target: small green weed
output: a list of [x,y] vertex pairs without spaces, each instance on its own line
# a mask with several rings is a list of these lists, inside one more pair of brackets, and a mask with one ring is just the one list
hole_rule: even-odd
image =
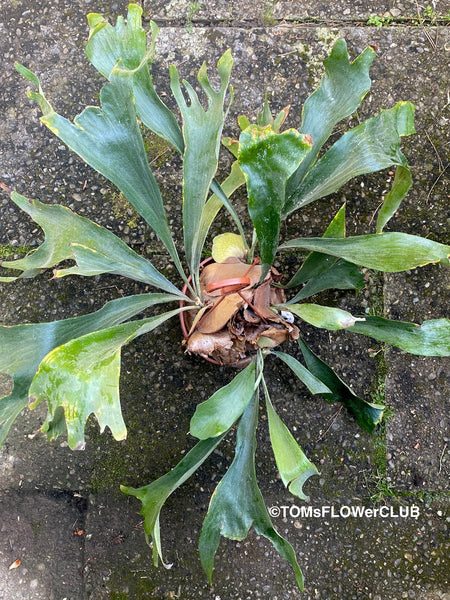
[[435,20],[437,15],[436,14],[435,10],[429,5],[427,5],[424,9],[422,15],[423,19],[430,20],[428,21],[433,21]]
[[192,33],[193,29],[193,27],[192,20],[196,13],[201,10],[202,7],[200,2],[196,0],[195,0],[191,2],[190,3],[188,7],[187,19],[185,29],[190,33]]
[[385,473],[380,471],[377,471],[376,475],[373,475],[369,484],[373,484],[373,492],[370,497],[370,501],[375,504],[382,502],[388,498],[398,498],[398,494],[393,486],[388,480]]
[[388,26],[393,20],[393,18],[391,17],[381,17],[377,15],[371,15],[366,22],[367,25],[378,27],[380,28],[384,26]]
[[27,245],[19,246],[0,245],[0,261],[3,260],[8,259],[16,255],[26,255],[32,250],[32,246]]
[[272,26],[276,24],[276,20],[273,16],[273,11],[275,7],[278,2],[278,0],[272,0],[267,3],[263,15],[263,20],[264,24],[268,26]]
[[450,11],[448,11],[444,14],[440,15],[436,12],[432,6],[428,5],[421,11],[423,12],[418,12],[417,18],[411,21],[413,25],[420,26],[427,25],[436,26],[440,24],[446,24],[450,23]]

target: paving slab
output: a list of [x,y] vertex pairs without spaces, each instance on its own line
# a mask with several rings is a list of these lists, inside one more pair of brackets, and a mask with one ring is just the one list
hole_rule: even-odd
[[[450,473],[448,457],[449,427],[448,417],[450,405],[450,360],[427,357],[412,357],[393,349],[388,352],[390,371],[386,384],[387,399],[394,412],[388,427],[387,440],[388,470],[395,488],[413,490],[449,490]],[[386,277],[385,292],[388,314],[392,318],[405,320],[412,314],[418,322],[439,317],[441,294],[445,296],[450,285],[450,280],[447,269],[433,269],[428,266],[417,271]],[[448,309],[444,306],[444,316],[448,316]]]
[[[32,502],[46,514],[58,515],[59,505],[50,494],[61,493],[84,504],[82,535],[69,534],[64,516],[47,535],[53,548],[66,539],[69,557],[60,552],[58,568],[67,573],[74,560],[83,573],[83,586],[66,597],[97,600],[104,598],[299,598],[289,570],[267,544],[253,535],[243,543],[221,542],[213,588],[208,587],[197,558],[196,543],[209,496],[233,457],[232,439],[210,458],[210,471],[203,469],[170,499],[162,517],[164,547],[173,569],[154,571],[143,534],[138,501],[122,497],[117,484],[143,485],[175,465],[194,440],[185,434],[195,405],[229,380],[230,373],[184,356],[176,321],[124,350],[121,394],[129,435],[125,442],[115,443],[108,434],[100,436],[95,422],[88,425],[85,453],[71,453],[63,440],[48,444],[37,432],[46,412],[27,413],[15,426],[1,454],[0,487],[11,501],[7,509]],[[384,435],[365,435],[345,412],[303,393],[286,369],[268,363],[271,396],[308,455],[320,467],[321,475],[308,481],[309,507],[364,505],[386,482],[400,499],[390,501],[395,510],[403,503],[420,505],[420,520],[405,518],[351,520],[287,516],[273,522],[294,544],[308,581],[303,598],[395,600],[408,597],[423,600],[448,599],[449,586],[445,576],[446,498],[435,493],[448,489],[447,426],[448,386],[445,361],[413,357],[391,350],[386,356],[389,374],[386,386],[387,400],[395,412]],[[293,102],[288,125],[298,125],[302,101],[321,77],[320,61],[338,36],[344,35],[354,56],[368,44],[379,46],[372,74],[375,84],[358,117],[364,118],[407,98],[417,105],[417,135],[405,145],[417,185],[391,227],[445,241],[448,237],[448,204],[444,169],[448,137],[446,49],[449,43],[448,29],[411,27],[319,27],[286,22],[268,26],[232,26],[222,15],[220,28],[196,24],[192,14],[193,26],[170,26],[176,3],[153,3],[154,14],[163,17],[156,62],[162,70],[173,61],[188,79],[206,57],[210,65],[228,46],[233,49],[236,96],[227,127],[236,133],[236,116],[242,112],[255,116],[268,88],[276,109]],[[141,252],[151,251],[158,265],[164,258],[156,241],[126,206],[117,205],[113,187],[68,152],[38,123],[38,110],[24,97],[26,85],[11,67],[16,58],[37,71],[57,108],[73,117],[87,103],[95,101],[101,81],[82,56],[85,11],[122,13],[126,2],[50,2],[40,12],[34,3],[18,1],[1,9],[3,54],[9,67],[2,76],[1,101],[5,118],[1,133],[0,179],[23,194],[49,202],[61,202],[119,232]],[[53,282],[41,275],[37,284],[30,280],[1,287],[0,317],[7,324],[83,314],[101,306],[107,299],[144,290],[113,277]],[[442,270],[426,267],[417,274],[401,274],[371,281],[371,294],[329,296],[325,299],[355,310],[371,310],[381,301],[388,316],[416,321],[442,315],[448,307],[448,289]],[[367,232],[389,176],[385,173],[358,180],[334,197],[311,206],[286,224],[286,234],[321,235],[331,215],[347,199],[349,232]],[[357,392],[370,398],[380,382],[380,363],[371,356],[381,348],[368,339],[339,332],[331,335],[304,330],[313,347],[332,363]],[[268,431],[263,417],[258,439],[258,474],[267,506],[295,506],[279,481],[268,447]],[[3,196],[0,200],[0,245],[35,245],[39,232]],[[156,168],[175,227],[179,224],[177,158],[171,155],[167,165]],[[241,7],[258,13],[265,3],[215,3],[201,8],[222,14]],[[28,582],[38,579],[40,598],[51,584],[37,577],[38,565],[30,568]],[[7,572],[4,595],[13,596],[17,568]],[[154,75],[157,88],[170,100],[166,73]],[[39,553],[44,538],[30,538],[30,552]],[[273,10],[291,5],[292,14],[305,4],[280,2]]]
[[[325,25],[347,22],[372,23],[376,26],[385,26],[395,21],[401,23],[407,23],[419,26],[424,22],[429,25],[439,21],[444,25],[448,16],[448,4],[443,0],[438,0],[427,3],[419,3],[414,0],[392,0],[388,2],[384,0],[338,0],[332,3],[312,0],[214,0],[207,2],[193,2],[189,0],[158,0],[150,2],[145,0],[144,7],[150,18],[161,21],[184,22],[188,28],[200,23],[217,24],[221,22],[235,25],[239,23],[274,25],[279,21],[296,21],[319,22]],[[378,17],[382,20],[369,20],[374,16]]]
[[307,18],[317,18],[334,20],[345,19],[356,20],[360,19],[366,22],[370,17],[375,15],[387,19],[381,24],[386,25],[393,20],[400,22],[404,19],[412,19],[419,24],[423,18],[437,18],[448,14],[448,5],[442,0],[426,3],[419,3],[414,0],[393,0],[389,1],[383,0],[341,0],[331,3],[320,1],[314,2],[310,0],[279,0],[273,3],[273,8],[266,8],[274,19],[288,18],[292,20]]
[[[303,505],[303,511],[292,497],[280,504],[276,494],[268,492],[267,504],[274,516],[274,523],[278,530],[292,542],[306,577],[305,593],[298,594],[288,565],[280,560],[267,541],[253,533],[244,542],[222,541],[216,558],[212,587],[204,580],[196,548],[202,516],[207,507],[207,495],[195,480],[169,500],[161,515],[161,535],[164,557],[169,569],[149,567],[150,551],[143,542],[141,518],[127,501],[116,502],[109,496],[91,496],[86,526],[89,532],[85,547],[86,597],[101,600],[113,597],[136,598],[225,598],[229,600],[256,598],[317,600],[370,598],[374,600],[413,598],[424,600],[448,599],[448,565],[446,557],[448,550],[448,529],[442,516],[446,504],[435,500],[432,504],[404,500],[400,503],[394,501],[377,508],[384,516],[351,516],[357,505],[323,500]],[[365,505],[360,501],[358,509],[374,510],[373,504]],[[195,510],[189,510],[185,496],[195,503]],[[174,521],[182,513],[182,525],[175,526]]]
[[85,503],[82,498],[72,494],[58,493],[28,493],[21,491],[0,491],[0,599],[5,600],[80,600],[83,596],[84,583],[82,574],[84,542],[78,534],[82,531],[85,518]]

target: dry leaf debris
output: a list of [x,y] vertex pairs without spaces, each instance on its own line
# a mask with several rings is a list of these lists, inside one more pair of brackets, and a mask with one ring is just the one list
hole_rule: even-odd
[[249,363],[258,348],[265,347],[275,347],[287,340],[296,340],[299,336],[298,328],[286,320],[270,307],[285,302],[284,290],[274,286],[282,277],[273,267],[262,283],[258,285],[261,275],[261,266],[255,262],[249,265],[235,258],[230,258],[221,263],[211,262],[203,268],[200,278],[202,301],[207,308],[198,320],[193,314],[186,314],[186,325],[189,333],[186,340],[187,351],[224,365],[243,366]]

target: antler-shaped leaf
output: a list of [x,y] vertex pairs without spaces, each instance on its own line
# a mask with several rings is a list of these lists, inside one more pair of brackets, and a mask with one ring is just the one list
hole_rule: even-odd
[[321,81],[320,87],[305,101],[302,111],[302,121],[300,129],[302,133],[311,135],[313,142],[311,151],[290,179],[287,188],[287,198],[290,198],[314,163],[324,143],[330,136],[336,124],[353,113],[358,107],[371,86],[369,70],[375,56],[373,49],[368,47],[351,63],[345,40],[339,39],[335,44],[328,58],[324,60],[325,73]]
[[[131,3],[128,8],[127,24],[120,15],[114,28],[101,15],[94,13],[88,15],[90,35],[86,48],[86,53],[90,61],[105,77],[110,78],[112,72],[118,77],[130,78],[137,114],[144,125],[171,143],[182,155],[184,150],[184,142],[181,130],[174,115],[165,105],[155,91],[149,70],[149,65],[154,57],[156,40],[159,30],[154,22],[150,21],[151,37],[150,46],[147,50],[145,30],[141,26],[142,7]],[[228,200],[229,192],[224,193],[217,181],[213,180],[211,188],[221,199],[218,211],[223,204],[234,219],[240,233],[244,237],[243,230],[238,215]],[[205,238],[209,227],[201,229]]]
[[239,164],[245,176],[248,194],[248,209],[258,237],[262,267],[262,280],[272,265],[278,245],[282,211],[284,203],[286,183],[288,179],[311,149],[312,141],[310,137],[292,129],[279,133],[274,132],[271,125],[264,127],[252,125],[241,133],[239,141]]
[[[406,159],[399,150],[400,142],[399,136],[414,134],[414,106],[409,103],[400,103],[389,111],[385,111],[344,135],[320,160],[318,164],[314,164],[324,143],[328,139],[337,123],[355,111],[370,88],[369,70],[375,54],[371,47],[366,48],[354,61],[350,62],[345,41],[341,39],[336,42],[329,57],[324,61],[325,73],[320,86],[304,103],[300,132],[311,134],[313,141],[312,150],[287,183],[286,201],[283,211],[283,216],[306,204],[336,191],[347,181],[356,175],[380,170],[392,165],[397,165],[396,173],[391,190],[386,196],[377,221],[377,232],[381,232],[384,226],[396,211],[412,184],[412,178]],[[396,156],[391,156],[391,148],[396,149]]]
[[150,129],[173,145],[179,152],[183,152],[183,140],[180,128],[174,115],[165,105],[155,91],[149,70],[149,66],[154,56],[154,49],[159,29],[154,22],[150,22],[151,34],[150,46],[147,50],[146,33],[141,24],[142,8],[136,4],[129,4],[128,8],[127,23],[120,15],[114,27],[107,22],[100,14],[92,13],[87,16],[90,28],[89,40],[86,46],[86,55],[97,70],[105,77],[109,79],[113,70],[122,76],[130,78],[137,113],[142,122]]
[[[105,77],[110,78],[113,71],[116,77],[128,77],[131,81],[137,114],[145,126],[171,143],[182,155],[184,150],[184,142],[181,130],[174,115],[165,105],[155,91],[149,70],[149,65],[154,57],[156,38],[160,28],[152,21],[150,22],[151,36],[150,46],[147,50],[145,30],[141,26],[142,7],[131,3],[128,8],[127,24],[120,15],[114,28],[101,15],[94,13],[88,15],[90,35],[86,48],[86,53],[90,61]],[[215,179],[210,187],[221,199],[218,211],[223,204],[234,219],[240,233],[244,237],[239,217],[227,198],[231,192],[223,192]],[[205,238],[209,228],[202,227]]]
[[[167,292],[181,296],[185,296],[147,260],[136,253],[110,231],[60,205],[47,205],[35,200],[30,200],[12,191],[11,199],[37,223],[41,226],[45,234],[45,240],[41,246],[23,259],[2,262],[0,266],[24,271],[19,277],[30,277],[44,269],[54,267],[63,260],[77,258],[77,266],[56,271],[56,277],[73,274],[89,276],[104,273],[114,273],[155,286]],[[0,281],[11,281],[18,277],[0,277]]]
[[[330,148],[308,172],[287,200],[283,210],[284,216],[297,209],[318,199],[338,191],[347,181],[359,175],[379,171],[393,165],[400,165],[407,169],[408,165],[405,157],[400,150],[401,137],[414,133],[414,106],[409,102],[399,102],[393,108],[381,111],[379,115],[369,119],[346,133]],[[405,195],[409,188],[401,186]]]
[[107,425],[116,439],[120,440],[126,438],[126,428],[122,418],[119,395],[120,355],[122,346],[139,336],[151,331],[184,309],[179,308],[161,315],[117,325],[73,339],[51,351],[41,362],[29,390],[30,398],[30,408],[34,408],[45,399],[48,405],[48,414],[42,430],[47,433],[49,439],[55,439],[61,432],[61,406],[64,410],[64,417],[67,430],[69,448],[74,449],[84,449],[84,429],[86,420],[93,412],[99,421],[101,433]]
[[220,87],[218,91],[214,90],[209,81],[205,62],[198,72],[198,82],[208,98],[208,108],[204,110],[195,91],[187,81],[182,81],[190,100],[189,106],[186,102],[181,89],[178,72],[174,65],[170,69],[171,87],[183,118],[183,134],[185,145],[183,160],[183,220],[185,252],[190,271],[194,279],[194,288],[199,289],[197,276],[204,237],[201,230],[202,216],[208,193],[217,169],[221,134],[225,117],[224,106],[225,96],[228,89],[229,79],[233,62],[229,49],[218,61],[217,68],[220,79]]
[[153,565],[158,566],[158,555],[164,565],[161,546],[159,516],[166,499],[195,472],[219,444],[228,432],[226,432],[219,436],[198,442],[173,469],[155,481],[139,488],[121,486],[121,491],[128,495],[134,496],[142,502],[142,507],[140,513],[144,518],[144,530],[147,542],[152,538],[153,546]]
[[220,542],[220,536],[235,540],[243,540],[247,535],[252,524],[256,533],[268,538],[281,556],[290,563],[293,568],[298,586],[303,590],[303,577],[292,546],[274,529],[256,480],[255,463],[256,440],[255,433],[258,417],[258,400],[256,395],[247,407],[240,421],[237,433],[236,450],[234,460],[212,496],[208,512],[205,518],[199,541],[199,548],[201,563],[211,582],[215,556]]
[[53,322],[10,326],[0,326],[0,346],[3,350],[0,354],[0,373],[6,373],[12,377],[14,385],[11,395],[0,398],[0,446],[2,445],[13,422],[28,403],[28,390],[41,361],[50,351],[74,338],[82,336],[97,330],[113,326],[129,319],[152,305],[173,301],[179,301],[179,297],[165,294],[143,294],[136,296],[131,296],[110,301],[101,310],[82,316]]
[[169,228],[161,195],[155,179],[149,167],[145,149],[136,116],[133,94],[129,79],[111,74],[111,83],[105,84],[100,93],[101,108],[95,107],[88,107],[74,119],[73,123],[56,113],[44,96],[38,77],[21,65],[15,65],[18,71],[38,88],[38,92],[28,92],[29,97],[39,103],[43,114],[41,121],[58,137],[95,169],[115,184],[129,201],[155,231],[167,249],[181,275],[185,277]]

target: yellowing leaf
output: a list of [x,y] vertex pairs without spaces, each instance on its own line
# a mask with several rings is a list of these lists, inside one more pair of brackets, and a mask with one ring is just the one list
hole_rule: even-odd
[[269,424],[270,437],[276,463],[282,480],[285,486],[287,486],[290,492],[301,499],[307,498],[303,491],[303,484],[313,475],[319,474],[317,468],[307,458],[287,427],[276,413],[271,402],[268,391],[263,378],[263,385],[266,401],[266,406]]
[[66,428],[68,444],[71,449],[84,449],[85,444],[84,431],[85,424],[90,414],[94,414],[98,421],[101,433],[108,426],[115,440],[123,440],[126,436],[126,428],[122,415],[119,393],[120,357],[122,346],[139,336],[151,331],[182,310],[181,308],[152,317],[120,324],[73,339],[49,352],[41,362],[29,390],[29,407],[33,408],[46,399],[48,407],[48,414],[42,428],[49,439],[56,439]]
[[364,318],[355,317],[347,311],[338,308],[323,306],[315,304],[303,303],[305,304],[293,304],[289,306],[291,311],[305,321],[315,326],[331,330],[337,330],[352,327],[358,321],[364,321]]
[[232,233],[225,233],[217,236],[213,239],[212,250],[212,257],[216,263],[222,263],[228,258],[232,257],[240,259],[244,259],[246,251],[245,244],[240,235]]

